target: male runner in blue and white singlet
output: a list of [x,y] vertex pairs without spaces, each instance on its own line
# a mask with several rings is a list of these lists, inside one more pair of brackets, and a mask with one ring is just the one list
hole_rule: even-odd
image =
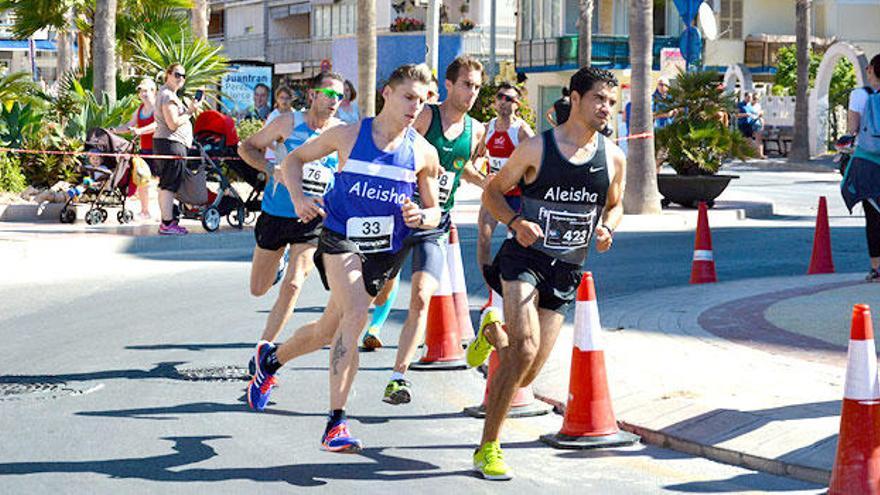
[[[267,319],[261,340],[274,341],[291,316],[304,282],[314,265],[312,260],[316,249],[321,228],[320,218],[305,223],[297,215],[287,189],[276,177],[280,178],[280,169],[276,169],[275,162],[265,159],[265,151],[272,148],[278,160],[327,129],[342,123],[334,117],[342,95],[344,77],[335,73],[321,73],[313,79],[309,94],[310,106],[307,112],[283,113],[239,146],[239,155],[252,167],[267,174],[268,181],[263,193],[262,211],[255,228],[256,245],[253,255],[250,285],[253,296],[262,296],[270,289],[280,260],[288,246],[291,261],[281,285],[277,299]],[[335,153],[306,164],[304,193],[320,198],[332,185],[338,161]]]
[[[323,217],[325,222],[314,261],[331,296],[326,309],[316,326],[306,326],[296,332],[292,338],[279,347],[268,341],[261,341],[256,348],[257,370],[248,388],[248,403],[254,410],[263,410],[275,381],[274,373],[287,361],[331,343],[329,374],[330,388],[330,416],[322,440],[324,449],[335,452],[359,452],[362,448],[361,442],[350,435],[344,409],[358,366],[358,337],[366,321],[370,303],[387,281],[398,273],[407,253],[404,241],[413,230],[435,228],[440,220],[438,177],[440,167],[437,152],[412,126],[426,99],[431,74],[425,65],[404,65],[394,71],[382,91],[385,104],[380,114],[351,125],[333,128],[290,153],[283,163],[284,182],[288,185],[297,214],[305,221]],[[306,196],[303,189],[303,164],[334,152],[338,153],[340,165],[335,187],[323,198]],[[410,200],[417,187],[421,199],[420,206]]]

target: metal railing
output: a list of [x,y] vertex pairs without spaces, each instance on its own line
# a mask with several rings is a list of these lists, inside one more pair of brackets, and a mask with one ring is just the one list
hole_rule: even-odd
[[[516,41],[516,66],[523,68],[532,68],[576,65],[578,56],[578,35],[553,38]],[[630,64],[628,36],[595,35],[592,39],[592,64],[599,66],[607,66],[613,68],[628,68]],[[670,36],[654,36],[652,64],[659,69],[661,49],[668,47],[678,47],[678,38]]]
[[332,40],[313,40],[306,38],[304,39],[290,39],[270,40],[268,43],[267,60],[274,63],[281,63],[319,61],[325,59],[330,59],[332,55]]
[[261,34],[257,35],[252,35],[226,38],[221,40],[224,52],[231,59],[254,59],[265,60],[265,53],[264,36]]

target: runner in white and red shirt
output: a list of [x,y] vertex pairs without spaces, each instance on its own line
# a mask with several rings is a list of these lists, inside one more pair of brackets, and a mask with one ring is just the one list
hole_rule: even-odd
[[[489,174],[495,174],[502,168],[519,143],[534,135],[533,131],[527,123],[517,116],[517,112],[521,95],[520,90],[508,82],[501,82],[498,87],[494,104],[497,116],[488,123],[482,147],[484,147],[489,157]],[[491,240],[494,230],[498,223],[486,209],[481,206],[478,218],[478,229],[477,260],[481,269],[491,263]],[[519,210],[520,191],[518,186],[505,195],[508,203],[515,212]]]

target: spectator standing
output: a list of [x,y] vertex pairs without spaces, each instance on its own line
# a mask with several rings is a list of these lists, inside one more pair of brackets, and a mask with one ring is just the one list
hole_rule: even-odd
[[[841,190],[846,205],[851,212],[856,203],[861,202],[865,213],[867,243],[870,260],[870,270],[865,279],[869,282],[880,282],[880,202],[880,153],[869,151],[869,147],[876,150],[880,143],[880,137],[868,135],[864,130],[868,124],[866,112],[870,104],[874,108],[880,107],[880,103],[875,100],[880,97],[880,53],[872,58],[867,69],[867,86],[853,90],[850,94],[848,110],[847,133],[855,136],[856,149],[844,175]],[[876,122],[880,115],[871,115]]]
[[565,123],[568,119],[571,111],[570,92],[568,88],[562,87],[562,97],[555,101],[552,109],[547,111],[545,115],[545,119],[552,127],[556,127]]
[[351,124],[356,122],[360,119],[358,106],[355,102],[357,97],[357,92],[353,84],[350,80],[345,80],[344,85],[344,98],[340,104],[336,113],[336,117],[343,122],[347,124]]
[[[155,82],[150,78],[143,78],[137,87],[138,95],[141,100],[141,104],[126,124],[112,131],[119,133],[130,132],[139,138],[141,155],[153,155],[153,136],[157,127],[154,116],[156,105],[157,88]],[[151,218],[149,207],[149,184],[138,187],[137,194],[141,207],[140,217],[143,221]],[[158,172],[152,159],[143,158],[148,163],[152,176],[158,176]]]

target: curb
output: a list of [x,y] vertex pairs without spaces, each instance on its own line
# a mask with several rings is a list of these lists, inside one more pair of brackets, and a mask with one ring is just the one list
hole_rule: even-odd
[[[661,431],[640,426],[618,419],[618,425],[623,430],[641,436],[642,442],[652,445],[708,459],[719,462],[779,476],[784,476],[799,480],[826,486],[830,483],[831,471],[766,458],[704,444],[665,433]],[[557,414],[564,415],[566,405],[557,400],[535,392],[535,398],[553,406],[554,410]]]

